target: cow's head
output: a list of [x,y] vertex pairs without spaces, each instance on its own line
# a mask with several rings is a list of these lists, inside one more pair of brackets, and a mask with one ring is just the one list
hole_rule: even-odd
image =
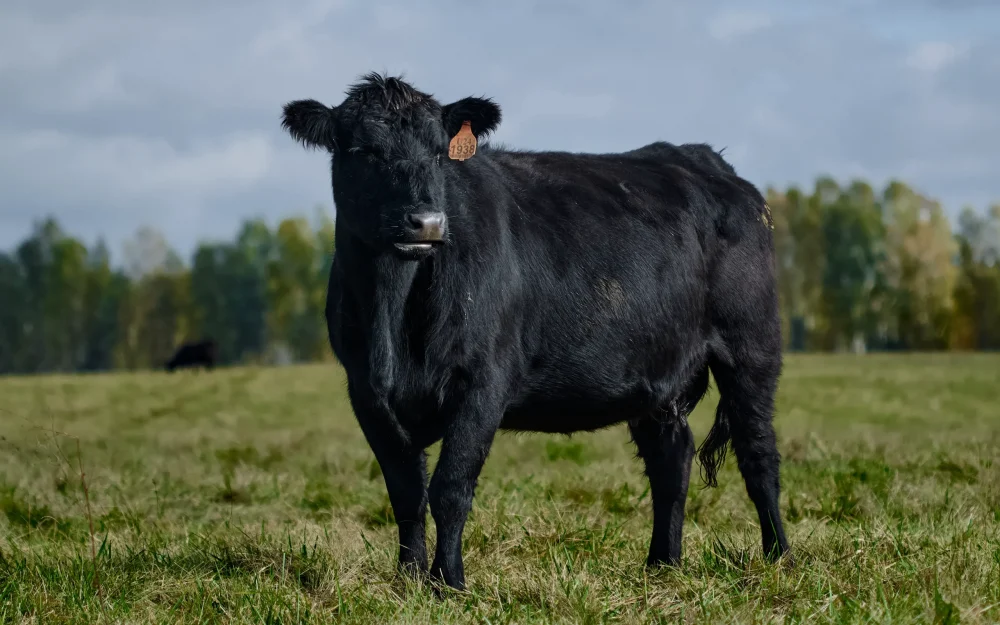
[[416,89],[399,78],[368,74],[348,89],[345,101],[332,108],[314,100],[297,100],[284,105],[282,127],[306,147],[326,149],[331,153],[333,194],[340,224],[347,230],[378,250],[391,250],[405,258],[421,258],[449,240],[446,180],[456,173],[448,169],[463,165],[448,158],[449,143],[465,121],[471,122],[471,130],[478,140],[496,129],[501,119],[501,109],[489,99],[468,97],[444,106],[431,96]]

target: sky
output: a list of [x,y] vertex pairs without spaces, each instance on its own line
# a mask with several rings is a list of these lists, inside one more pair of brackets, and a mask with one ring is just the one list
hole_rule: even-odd
[[89,245],[102,236],[118,259],[123,242],[144,225],[158,229],[185,259],[199,242],[233,238],[242,220],[260,216],[273,225],[284,217],[334,211],[326,154],[305,150],[280,130],[281,105],[292,99],[315,98],[333,106],[342,100],[347,86],[368,70],[399,75],[446,103],[470,95],[489,95],[502,107],[504,120],[494,139],[515,147],[599,152],[631,149],[656,140],[708,142],[724,151],[740,174],[759,186],[811,185],[819,174],[845,181],[860,176],[879,186],[897,177],[943,203],[952,216],[966,204],[981,210],[1000,199],[1000,7],[996,0],[736,0],[504,0],[306,0],[173,0],[167,3],[130,0],[4,0],[0,5],[0,249],[9,249],[29,234],[33,223],[49,215]]

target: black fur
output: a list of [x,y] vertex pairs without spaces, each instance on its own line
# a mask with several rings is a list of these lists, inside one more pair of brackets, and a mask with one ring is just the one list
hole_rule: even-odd
[[217,357],[217,345],[212,339],[182,344],[177,350],[172,358],[165,364],[165,368],[171,372],[179,368],[186,368],[202,366],[209,370],[213,370]]
[[[291,135],[321,145],[331,133],[331,177],[336,207],[336,244],[326,311],[331,346],[347,373],[350,399],[360,425],[381,466],[399,529],[401,567],[426,570],[425,513],[429,502],[439,538],[430,572],[455,588],[465,587],[460,541],[480,471],[499,429],[569,433],[627,422],[651,483],[654,516],[648,564],[679,564],[684,505],[695,444],[686,418],[707,389],[710,369],[722,394],[715,424],[700,453],[708,484],[713,484],[730,442],[761,523],[762,543],[769,558],[789,550],[779,515],[779,457],[771,418],[782,361],[771,230],[761,219],[766,207],[762,195],[708,145],[653,143],[625,153],[587,154],[518,151],[481,145],[476,155],[462,162],[447,159],[448,140],[466,118],[481,137],[496,129],[502,114],[490,100],[468,98],[447,106],[399,79],[369,75],[350,88],[344,102],[332,109],[292,102],[284,121]],[[443,245],[414,250],[406,214],[431,209],[448,217]],[[442,439],[440,461],[427,485],[425,448]]]

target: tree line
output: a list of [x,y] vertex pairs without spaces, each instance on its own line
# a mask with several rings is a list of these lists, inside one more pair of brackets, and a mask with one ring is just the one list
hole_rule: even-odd
[[100,240],[91,248],[64,231],[52,217],[35,224],[32,233],[9,253],[0,253],[0,374],[161,368],[181,342],[211,337],[218,345],[218,364],[299,362],[330,358],[324,322],[326,287],[333,242],[333,221],[322,215],[316,224],[300,217],[285,219],[273,229],[261,219],[245,220],[233,241],[200,243],[185,264],[157,231],[143,227],[123,247],[123,262],[113,267],[106,244]]
[[820,177],[810,193],[794,187],[781,191],[771,188],[765,191],[773,222],[785,347],[792,351],[869,350],[990,350],[1000,348],[1000,203],[981,213],[966,206],[952,225],[940,204],[899,181],[892,181],[878,194],[870,184],[857,179],[842,187],[829,177]]
[[[332,220],[321,214],[314,223],[300,216],[283,220],[273,229],[263,219],[246,219],[232,241],[200,243],[186,264],[157,231],[143,227],[123,247],[123,262],[113,265],[103,240],[90,247],[64,231],[52,217],[38,222],[25,240],[0,256],[0,374],[160,368],[180,343],[210,336],[218,343],[220,364],[257,363],[278,364],[331,359],[324,319],[327,277],[334,244]],[[857,179],[843,186],[824,176],[811,188],[765,189],[774,234],[784,342],[789,351],[944,350],[988,350],[1000,348],[1000,203],[981,213],[966,207],[952,225],[938,202],[895,180],[880,191]]]

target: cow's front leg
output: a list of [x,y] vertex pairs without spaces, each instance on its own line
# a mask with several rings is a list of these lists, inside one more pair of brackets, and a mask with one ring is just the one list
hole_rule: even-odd
[[431,512],[436,524],[437,536],[435,556],[431,568],[431,575],[442,580],[450,587],[461,590],[465,588],[461,541],[465,524],[472,505],[473,498],[479,475],[487,457],[500,421],[499,410],[481,400],[467,402],[466,408],[459,411],[445,433],[438,462],[430,482],[429,493]]
[[399,540],[398,564],[401,571],[412,575],[427,574],[427,556],[425,540],[425,528],[427,497],[426,492],[426,455],[424,450],[406,449],[394,454],[382,454],[378,458],[398,528]]
[[425,540],[425,528],[427,500],[426,450],[405,443],[395,436],[383,417],[384,410],[375,409],[359,401],[355,408],[361,428],[379,464],[398,528],[399,538],[398,564],[402,572],[414,575],[425,574],[427,570],[427,556]]

